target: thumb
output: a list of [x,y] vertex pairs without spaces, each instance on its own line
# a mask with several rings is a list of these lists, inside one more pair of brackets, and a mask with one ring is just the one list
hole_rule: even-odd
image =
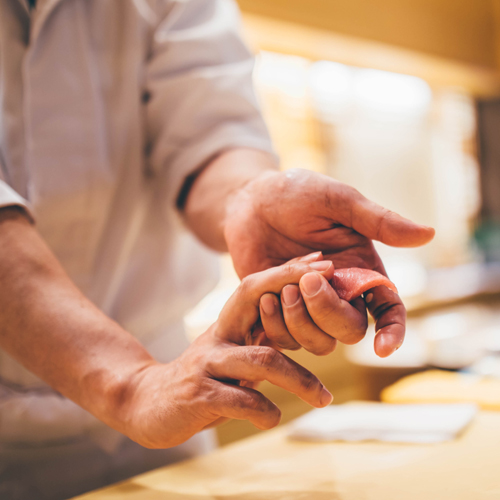
[[[284,287],[289,284],[298,284],[303,275],[312,272],[319,272],[328,280],[332,280],[334,267],[332,261],[316,261],[310,262],[306,260],[287,264],[250,275],[243,279],[239,287],[230,298],[222,310],[218,319],[216,331],[218,337],[243,345],[249,345],[253,343],[250,335],[259,318],[259,312],[260,298],[267,293],[279,295]],[[312,254],[313,258],[317,258],[320,254]]]
[[355,198],[352,202],[351,219],[351,226],[354,230],[370,239],[379,241],[387,245],[395,247],[416,247],[424,245],[432,240],[435,234],[435,230],[431,227],[415,223],[369,200],[357,192]]

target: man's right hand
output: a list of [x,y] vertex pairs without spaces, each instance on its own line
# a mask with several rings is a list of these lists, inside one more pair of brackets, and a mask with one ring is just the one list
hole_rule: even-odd
[[[278,294],[285,285],[299,282],[302,276],[312,271],[319,272],[324,263],[304,261],[278,267],[247,277],[227,303],[218,321],[179,358],[171,364],[158,364],[138,341],[85,298],[68,277],[53,254],[19,208],[2,208],[0,212],[0,346],[23,365],[63,395],[71,399],[107,424],[145,446],[152,448],[171,447],[184,441],[199,431],[226,418],[248,419],[260,428],[268,428],[278,424],[280,413],[276,406],[253,388],[259,380],[267,380],[294,393],[314,406],[326,406],[332,398],[316,377],[273,348],[258,345],[261,332],[259,325],[259,304],[261,296],[266,293]],[[329,280],[332,270],[330,266],[321,273]]]
[[201,430],[216,425],[229,418],[248,420],[261,429],[269,429],[279,424],[281,413],[277,406],[254,388],[258,382],[266,380],[296,395],[314,407],[323,407],[331,403],[332,396],[315,376],[283,354],[270,347],[254,345],[258,338],[259,299],[266,292],[278,292],[285,284],[298,282],[303,275],[312,271],[318,271],[312,263],[298,262],[252,275],[245,279],[226,305],[217,323],[195,341],[180,358],[167,365],[154,363],[142,369],[131,379],[124,392],[121,408],[117,416],[126,424],[123,430],[130,438],[149,448],[166,448],[182,443]]

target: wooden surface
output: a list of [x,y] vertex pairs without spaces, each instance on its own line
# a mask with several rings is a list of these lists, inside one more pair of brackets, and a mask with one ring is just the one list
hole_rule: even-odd
[[82,500],[300,500],[488,500],[500,499],[500,412],[482,412],[461,437],[454,441],[431,445],[401,445],[378,443],[336,443],[316,444],[288,441],[285,426],[218,450],[210,455],[143,475],[116,486],[78,497]]

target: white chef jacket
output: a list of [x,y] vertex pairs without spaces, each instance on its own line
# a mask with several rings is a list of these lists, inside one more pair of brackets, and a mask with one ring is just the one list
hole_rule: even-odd
[[[239,36],[238,10],[232,0],[38,0],[36,9],[30,12],[27,0],[0,0],[0,206],[21,205],[30,212],[40,233],[78,287],[106,313],[145,344],[160,361],[170,361],[188,345],[181,333],[182,316],[211,288],[217,276],[214,255],[184,229],[174,206],[185,177],[223,150],[236,147],[248,147],[272,152],[271,144],[256,101],[251,82],[253,60]],[[62,398],[0,349],[0,442],[16,445],[68,439],[87,431],[103,435],[92,417],[71,402]],[[106,439],[98,439],[106,447]]]

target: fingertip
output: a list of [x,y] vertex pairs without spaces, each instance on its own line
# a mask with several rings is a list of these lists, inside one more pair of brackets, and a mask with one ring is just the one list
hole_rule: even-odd
[[404,338],[404,331],[402,335],[401,333],[379,331],[376,334],[374,342],[374,347],[376,355],[382,358],[387,358],[400,348],[403,342]]
[[274,294],[268,294],[263,295],[260,300],[260,304],[262,312],[267,316],[273,316],[276,312],[278,307],[278,303],[277,299]]
[[312,262],[319,261],[323,260],[323,255],[321,251],[317,251],[310,254],[305,255],[294,258],[288,261],[286,264],[291,265],[289,264],[302,263],[307,263]]
[[390,228],[392,229],[391,234],[387,234],[387,237],[385,242],[391,246],[400,247],[419,247],[427,244],[435,237],[435,229],[429,226],[417,224],[407,219],[402,218]]
[[326,388],[324,386],[320,397],[320,402],[321,406],[319,407],[325,407],[329,405],[333,402],[334,397],[333,396]]
[[304,296],[308,297],[312,297],[316,295],[320,291],[324,285],[325,278],[321,274],[317,272],[313,272],[311,273],[307,273],[302,276],[299,283],[300,290]]
[[426,234],[427,240],[427,242],[430,242],[434,237],[436,233],[436,231],[433,227],[429,226],[422,226]]
[[426,244],[430,242],[434,237],[436,232],[435,229],[429,226],[417,224],[414,224],[415,228],[414,233],[414,237],[415,241],[413,246],[421,246]]
[[254,426],[261,430],[269,430],[276,427],[280,424],[282,416],[281,411],[276,406],[276,410],[272,412],[272,415],[266,415],[267,418],[254,422],[253,421]]
[[310,263],[309,262],[309,266],[313,272],[317,272],[321,274],[326,280],[332,280],[334,273],[334,265],[332,261],[328,260],[322,260]]
[[305,256],[301,258],[303,261],[307,262],[322,261],[323,259],[323,253],[320,251],[318,251]]
[[[330,308],[341,300],[340,299],[334,287],[332,286],[328,277],[321,273],[315,272],[307,273],[302,276],[299,282],[299,286],[300,292],[305,301],[309,304],[311,300],[325,299],[324,295],[325,293],[328,303],[328,308]],[[332,273],[332,279],[333,277],[333,271]]]
[[283,288],[282,293],[282,297],[284,305],[289,307],[294,305],[300,300],[301,294],[299,286],[295,285],[288,285]]

